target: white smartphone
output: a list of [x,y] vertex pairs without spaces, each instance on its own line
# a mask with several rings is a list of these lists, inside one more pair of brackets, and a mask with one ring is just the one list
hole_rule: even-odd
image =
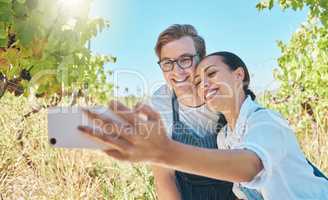
[[[93,128],[97,128],[95,123],[92,122],[83,112],[81,107],[56,107],[48,109],[48,134],[49,144],[54,147],[65,148],[75,148],[98,149],[106,149],[110,148],[110,146],[102,142],[92,139],[84,134],[78,130],[78,125],[87,125]],[[117,121],[121,121],[123,120],[114,113],[105,107],[95,107],[91,108],[87,108],[93,111]]]

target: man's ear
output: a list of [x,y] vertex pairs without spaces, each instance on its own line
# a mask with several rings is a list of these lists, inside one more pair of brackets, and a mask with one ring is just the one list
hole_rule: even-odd
[[238,80],[243,81],[245,77],[245,72],[243,68],[242,67],[238,67],[235,71],[234,69],[234,72],[233,72],[235,76]]

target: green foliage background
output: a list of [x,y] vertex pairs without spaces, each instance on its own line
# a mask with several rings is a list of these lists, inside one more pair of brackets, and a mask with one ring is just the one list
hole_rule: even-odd
[[[60,103],[64,105],[81,104],[102,104],[112,97],[112,85],[106,80],[111,74],[103,68],[106,62],[115,62],[116,58],[109,55],[95,55],[88,49],[88,42],[102,30],[109,27],[109,22],[101,18],[91,19],[88,15],[91,1],[86,0],[77,12],[69,12],[61,5],[59,0],[0,0],[0,130],[0,199],[148,199],[156,199],[153,176],[147,166],[115,162],[101,153],[79,150],[52,149],[48,146],[46,128],[46,109],[35,109],[35,104],[44,108]],[[295,130],[302,148],[309,159],[328,174],[328,146],[327,142],[328,118],[328,0],[267,0],[256,4],[259,10],[272,9],[275,5],[285,9],[301,10],[306,7],[309,11],[307,20],[295,32],[287,43],[278,42],[281,53],[274,75],[280,86],[276,92],[268,91],[260,98],[263,104],[280,112],[287,118]],[[133,96],[128,96],[123,101],[131,107],[138,99]],[[83,98],[79,100],[74,99],[74,93]]]
[[295,130],[303,149],[309,158],[324,170],[328,172],[328,150],[326,142],[328,138],[327,136],[328,126],[328,31],[328,0],[284,0],[276,1],[271,0],[260,2],[256,7],[261,10],[266,9],[270,9],[274,6],[280,6],[283,10],[287,9],[300,10],[306,6],[309,10],[307,21],[303,23],[293,34],[289,42],[285,43],[278,41],[278,46],[282,52],[278,62],[279,67],[274,70],[275,79],[279,82],[280,86],[278,90],[273,93],[268,92],[263,98],[263,102],[268,106],[282,113],[289,121]]
[[91,0],[80,1],[77,9],[73,9],[65,5],[70,1],[60,0],[0,0],[0,93],[0,98],[5,91],[13,93],[17,96],[21,95],[48,98],[55,96],[60,98],[78,90],[82,91],[87,89],[87,93],[93,96],[99,100],[107,101],[109,92],[112,88],[112,84],[108,84],[107,79],[109,72],[104,70],[104,64],[117,61],[115,57],[108,55],[94,55],[88,48],[88,44],[92,38],[104,29],[109,27],[109,21],[101,18],[90,18],[89,15]]

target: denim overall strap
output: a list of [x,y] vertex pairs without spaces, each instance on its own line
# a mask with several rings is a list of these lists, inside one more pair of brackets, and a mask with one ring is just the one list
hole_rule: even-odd
[[179,110],[179,105],[176,96],[174,92],[172,100],[173,116],[173,122],[172,133],[173,139],[182,143],[191,145],[199,147],[210,148],[217,148],[217,135],[212,133],[208,133],[201,136],[195,133],[195,131],[180,121]]
[[[177,187],[181,194],[182,200],[235,200],[236,198],[232,191],[232,183],[209,178],[179,171],[175,171]],[[172,139],[179,142],[190,145],[207,148],[217,148],[216,141],[216,135],[212,134],[207,134],[203,137],[199,136],[179,119],[179,104],[174,93],[172,100],[173,116]]]
[[320,177],[326,179],[328,181],[327,175],[326,177],[323,173],[324,172],[322,172],[312,163],[307,159],[308,164],[313,168],[313,173],[316,177]]

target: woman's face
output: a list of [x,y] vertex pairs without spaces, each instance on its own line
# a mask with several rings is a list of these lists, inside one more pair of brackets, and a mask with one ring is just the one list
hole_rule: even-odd
[[244,74],[242,69],[240,68],[234,71],[230,70],[228,66],[222,61],[222,57],[218,56],[211,56],[202,60],[197,67],[196,74],[194,77],[193,83],[196,85],[198,94],[203,99],[210,110],[217,112],[223,112],[221,113],[229,112],[231,108],[235,102],[235,98],[237,98],[240,93],[240,89],[242,89],[242,83]]

